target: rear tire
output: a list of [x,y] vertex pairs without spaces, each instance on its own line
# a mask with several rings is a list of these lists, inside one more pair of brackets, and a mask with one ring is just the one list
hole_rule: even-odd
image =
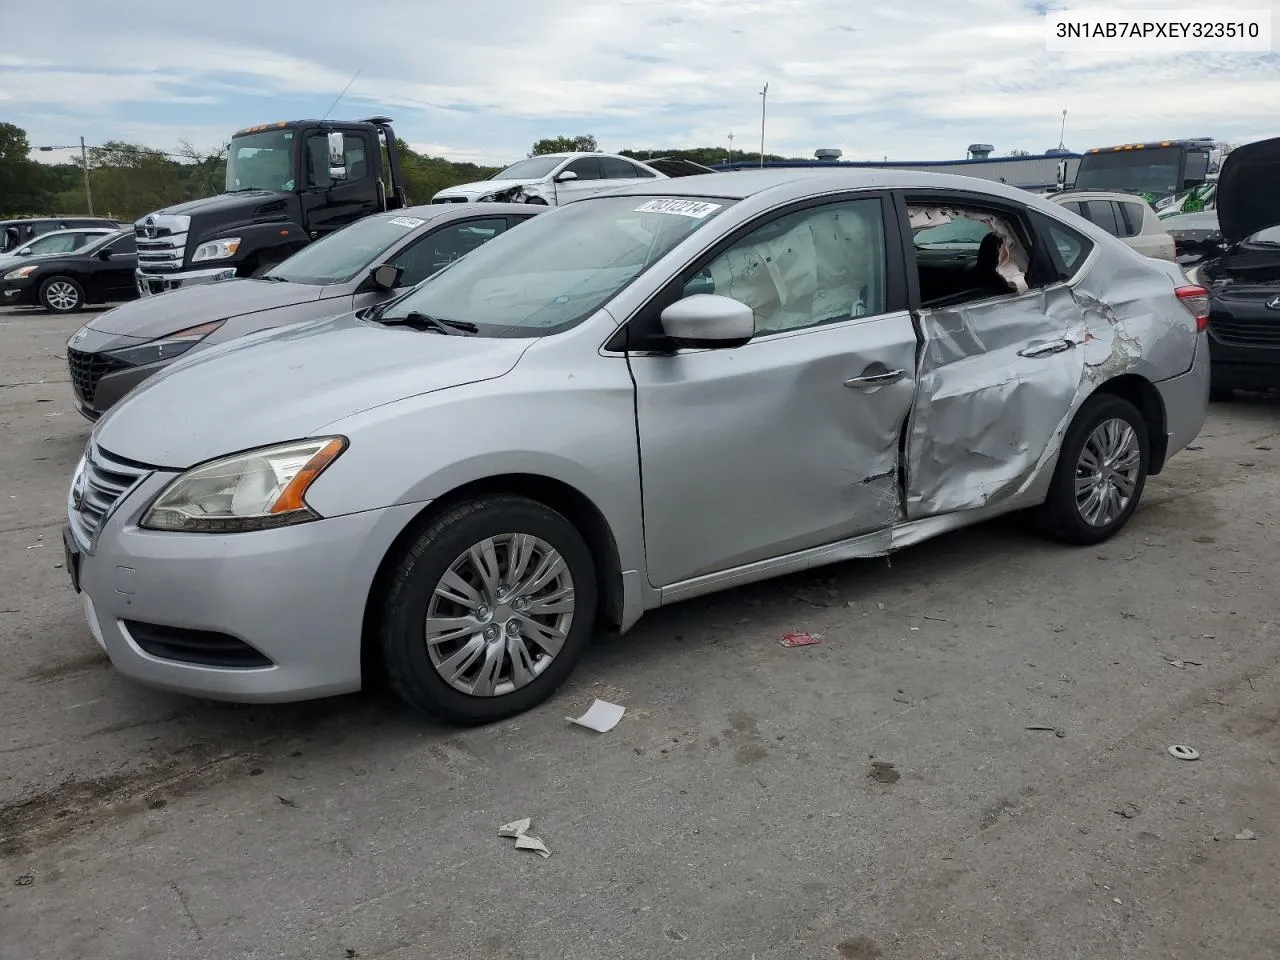
[[571,672],[593,633],[598,599],[595,568],[589,546],[566,517],[535,501],[503,494],[460,503],[432,521],[405,550],[396,567],[383,602],[380,638],[387,679],[394,692],[410,706],[448,722],[467,725],[493,722],[525,711],[550,697]]
[[1076,545],[1098,544],[1112,537],[1127,524],[1142,496],[1150,460],[1150,448],[1146,422],[1133,404],[1117,396],[1102,393],[1086,401],[1065,435],[1048,496],[1036,515],[1043,535],[1060,542]]
[[62,276],[53,276],[42,282],[39,292],[40,304],[49,312],[59,314],[68,314],[77,312],[83,308],[85,300],[83,288],[72,277]]

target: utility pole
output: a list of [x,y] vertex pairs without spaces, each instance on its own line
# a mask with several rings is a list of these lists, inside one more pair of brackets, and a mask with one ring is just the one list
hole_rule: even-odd
[[728,151],[728,163],[731,165],[733,161],[732,157],[733,149],[734,134],[731,131],[728,135],[729,148]]
[[766,82],[761,92],[762,99],[761,122],[760,166],[762,169],[764,165],[765,147],[765,123],[768,83]]
[[1065,125],[1068,110],[1063,108],[1062,115],[1062,120],[1060,132],[1060,140],[1058,145],[1059,149],[1064,149]]
[[89,171],[87,156],[87,150],[84,137],[80,136],[80,147],[82,158],[82,162],[84,185],[89,216],[93,216],[93,207],[90,184]]

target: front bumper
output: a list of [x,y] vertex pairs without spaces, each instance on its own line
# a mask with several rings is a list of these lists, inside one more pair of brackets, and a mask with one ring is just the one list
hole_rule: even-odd
[[233,278],[236,274],[236,268],[233,264],[220,267],[171,273],[145,273],[141,268],[134,272],[139,295],[143,297],[155,295],[185,286],[189,286]]
[[38,287],[29,279],[0,281],[0,305],[10,306],[27,305],[38,305]]
[[1277,346],[1247,345],[1225,343],[1216,337],[1211,337],[1212,373],[1213,388],[1223,389],[1263,390],[1280,386],[1280,342]]
[[[422,506],[410,504],[265,531],[227,535],[176,534],[141,530],[136,524],[142,510],[175,475],[157,471],[144,477],[108,514],[90,544],[79,533],[72,535],[74,559],[89,629],[120,672],[147,685],[194,696],[242,702],[276,702],[310,699],[356,691],[361,685],[361,645],[366,603],[377,569],[393,542]],[[218,650],[239,649],[239,665],[209,665],[218,658],[201,652],[205,662],[190,662],[190,650],[198,648],[202,637],[214,637]]]

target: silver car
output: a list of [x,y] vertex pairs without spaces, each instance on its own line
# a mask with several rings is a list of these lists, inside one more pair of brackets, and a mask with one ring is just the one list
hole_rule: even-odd
[[458,207],[426,205],[368,216],[315,241],[257,277],[234,279],[174,289],[164,296],[139,298],[97,315],[69,338],[66,355],[72,395],[77,411],[93,421],[133,389],[179,358],[260,330],[326,317],[374,305],[413,285],[501,233],[546,209],[538,206],[488,203]]
[[[356,690],[378,669],[408,703],[454,722],[484,722],[525,710],[554,692],[598,629],[628,630],[647,609],[847,558],[878,556],[999,514],[1030,508],[1047,534],[1071,544],[1099,543],[1123,528],[1137,506],[1146,481],[1201,430],[1207,407],[1206,295],[1172,264],[1147,258],[1052,202],[988,181],[904,171],[778,171],[720,173],[624,189],[557,208],[493,240],[370,316],[348,315],[249,336],[174,364],[99,420],[71,484],[64,544],[91,630],[120,671],[147,684],[209,697],[251,701],[302,699]],[[947,226],[963,219],[988,227],[977,242]]]

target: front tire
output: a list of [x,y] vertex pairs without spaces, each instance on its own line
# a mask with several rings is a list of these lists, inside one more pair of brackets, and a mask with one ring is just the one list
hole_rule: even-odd
[[1089,399],[1078,413],[1064,438],[1049,493],[1037,516],[1043,533],[1054,540],[1075,545],[1098,544],[1110,538],[1126,525],[1140,501],[1149,468],[1150,447],[1146,423],[1135,405],[1117,396],[1102,394]]
[[40,304],[49,312],[59,314],[68,314],[77,312],[83,308],[85,299],[83,289],[74,279],[64,276],[53,276],[42,282],[39,292]]
[[570,673],[592,635],[599,594],[593,558],[584,538],[564,516],[537,502],[514,496],[491,496],[462,503],[432,521],[407,548],[396,567],[383,603],[380,639],[388,681],[399,697],[411,706],[445,721],[460,724],[488,723],[523,712],[550,697]]
[[541,197],[531,196],[525,199],[526,204],[533,205],[548,205],[547,201]]

